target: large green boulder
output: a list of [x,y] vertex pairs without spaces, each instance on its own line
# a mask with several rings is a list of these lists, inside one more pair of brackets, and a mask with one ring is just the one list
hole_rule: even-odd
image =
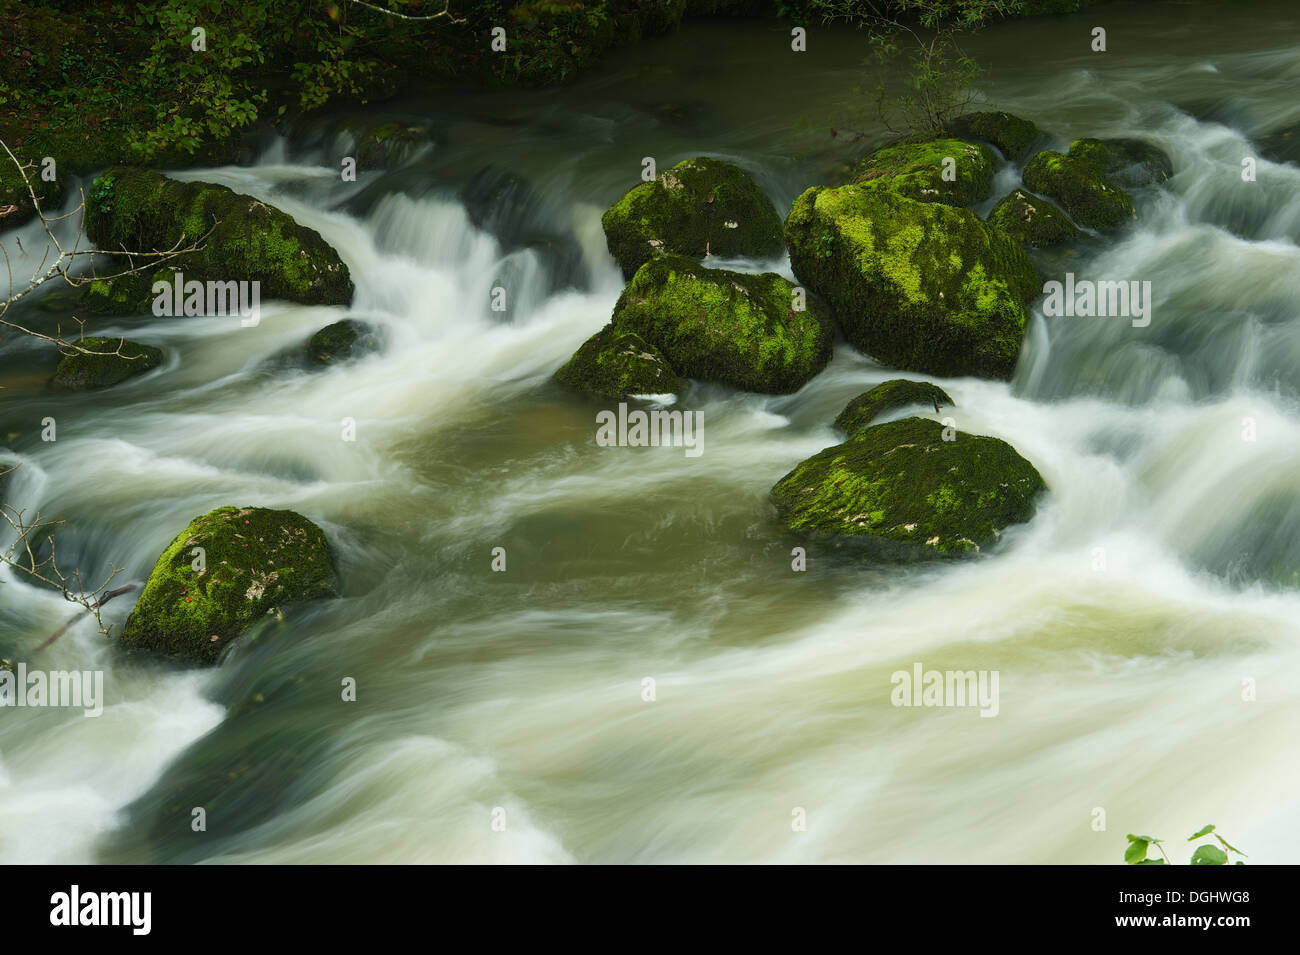
[[619,399],[640,395],[677,393],[686,384],[674,371],[658,348],[635,332],[618,328],[612,322],[587,340],[564,366],[555,373],[556,380],[567,386],[594,396]]
[[659,174],[654,180],[634,187],[604,213],[602,220],[608,247],[627,279],[642,265],[658,254],[678,254],[702,260],[709,253],[720,256],[772,257],[782,252],[781,220],[771,202],[743,169],[718,159],[700,157],[682,162]]
[[[261,301],[283,299],[308,304],[333,305],[350,303],[354,288],[346,265],[316,231],[298,224],[285,212],[220,185],[174,180],[151,170],[114,166],[96,179],[87,201],[87,233],[102,252],[154,252],[198,242],[203,246],[148,270],[145,275],[120,280],[132,307],[143,310],[153,303],[151,287],[155,280],[173,281],[173,272],[182,272],[186,281],[208,282],[259,281]],[[105,284],[104,294],[112,298],[117,282]]]
[[1073,240],[1080,235],[1080,231],[1064,213],[1047,200],[1017,189],[998,202],[988,215],[988,222],[1014,237],[1024,245],[1033,248],[1045,248]]
[[1133,205],[1128,194],[1102,174],[1093,163],[1049,150],[1036,154],[1025,166],[1022,177],[1026,188],[1055,200],[1080,224],[1099,231],[1115,230],[1134,219]]
[[937,413],[944,407],[954,405],[953,401],[945,391],[932,383],[901,379],[894,379],[882,383],[851,400],[835,420],[835,425],[850,436],[862,431],[886,412],[900,408],[914,406],[933,407]]
[[75,390],[86,390],[108,387],[156,367],[162,362],[163,352],[158,348],[117,338],[103,337],[91,337],[78,340],[73,344],[92,351],[88,353],[72,350],[66,352],[55,370],[54,383],[60,387]]
[[[996,438],[963,434],[924,418],[912,417],[866,428],[842,444],[830,447],[800,463],[773,487],[773,498],[783,524],[793,531],[857,547],[876,558],[905,560],[956,557],[980,552],[996,542],[1004,528],[1030,520],[1035,511],[1035,497],[1046,487],[1037,470],[1008,444]],[[954,440],[944,440],[946,430]]]
[[853,182],[891,190],[909,198],[924,202],[940,202],[956,206],[968,206],[989,196],[996,165],[996,156],[986,146],[949,138],[902,142],[879,149],[860,162],[854,172]]
[[1028,315],[1026,304],[1041,291],[1035,268],[1018,242],[969,211],[938,203],[923,203],[863,184],[830,189],[814,186],[796,200],[785,225],[793,270],[804,284],[828,300],[848,340],[859,350],[893,367],[948,377],[967,375],[1008,379],[1015,367]]
[[1172,161],[1164,151],[1143,140],[1118,138],[1110,139],[1085,138],[1074,141],[1069,148],[1069,156],[1089,166],[1097,173],[1123,187],[1132,188],[1166,181],[1173,173]]
[[833,322],[825,304],[806,292],[798,294],[794,285],[776,273],[748,274],[708,268],[682,256],[663,256],[644,264],[625,288],[614,309],[612,323],[616,328],[635,332],[659,350],[676,374],[757,392],[778,394],[795,392],[825,367],[833,351]]
[[999,149],[1008,160],[1019,160],[1028,155],[1031,148],[1041,135],[1037,126],[1032,122],[1002,111],[985,111],[966,114],[949,122],[948,131],[957,137],[978,139],[991,143]]
[[[221,507],[192,521],[162,552],[119,638],[125,648],[149,651],[203,665],[215,664],[222,651],[252,624],[290,602],[325,597],[337,592],[336,578],[327,541],[320,528],[296,512],[258,508]],[[202,569],[196,569],[196,548],[202,548]]]

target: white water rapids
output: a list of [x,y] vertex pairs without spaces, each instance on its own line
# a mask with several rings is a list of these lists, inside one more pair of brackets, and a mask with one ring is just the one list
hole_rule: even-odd
[[[705,416],[705,454],[595,446],[595,404],[555,389],[548,376],[607,319],[622,286],[598,218],[653,152],[662,164],[706,152],[746,165],[783,211],[826,163],[794,158],[778,136],[791,125],[694,55],[725,28],[703,23],[627,56],[614,78],[652,74],[653,58],[681,48],[681,82],[725,108],[686,128],[648,128],[614,79],[594,79],[578,93],[536,92],[496,125],[458,117],[422,163],[432,186],[376,172],[342,184],[327,145],[276,146],[254,167],[178,172],[266,199],[321,233],[350,267],[358,292],[349,310],[269,303],[256,329],[228,319],[112,318],[93,330],[163,346],[164,368],[96,395],[59,395],[11,374],[0,435],[20,467],[5,499],[68,521],[68,549],[94,577],[115,561],[127,581],[142,580],[165,545],[192,517],[225,504],[292,508],[323,526],[337,551],[344,596],[289,613],[283,625],[211,671],[186,671],[120,655],[84,621],[38,657],[44,669],[104,669],[108,701],[99,719],[57,709],[0,710],[0,862],[1121,862],[1127,831],[1178,841],[1211,821],[1255,863],[1294,862],[1299,854],[1300,591],[1285,578],[1300,568],[1300,169],[1260,159],[1256,183],[1241,182],[1241,157],[1257,155],[1247,132],[1299,119],[1300,47],[1266,31],[1252,49],[1234,30],[1176,37],[1144,58],[1099,62],[1067,43],[1086,17],[996,27],[980,39],[999,64],[991,90],[999,107],[1035,119],[1061,147],[1077,136],[1144,136],[1170,153],[1176,171],[1169,183],[1136,191],[1137,225],[1052,266],[1084,278],[1152,281],[1154,320],[1034,317],[1014,382],[939,378],[961,430],[1004,438],[1039,468],[1050,488],[1035,517],[989,558],[930,566],[860,568],[810,549],[808,572],[796,574],[766,494],[798,461],[839,440],[830,423],[849,399],[895,374],[839,343],[832,364],[798,395],[770,397],[697,386],[680,404]],[[555,260],[474,227],[456,190],[489,163],[518,170],[544,198],[529,214],[580,249],[576,287],[555,289]],[[999,670],[1000,712],[892,707],[890,674],[920,661],[928,669]],[[0,585],[0,655],[21,659],[69,618],[68,604],[7,574]],[[378,325],[383,347],[362,359],[311,373],[276,361],[281,353],[346,314]],[[855,61],[844,39],[807,94],[841,88]],[[743,65],[766,34],[727,24],[730,63]],[[1188,112],[1196,98],[1235,103],[1242,129]],[[10,337],[1,346],[21,366],[38,346]],[[509,312],[491,312],[489,290],[509,282]],[[1032,25],[1043,59],[1016,60]],[[105,620],[121,627],[132,597],[109,603]],[[1124,10],[1113,21],[1136,30],[1154,13]],[[790,273],[788,261],[721,264]],[[44,416],[57,418],[57,442],[37,438]],[[190,831],[193,806],[207,809],[208,832]],[[342,678],[357,679],[358,702],[340,701]],[[507,548],[507,572],[489,570],[495,546]],[[340,421],[355,418],[357,441],[340,441]],[[808,831],[792,831],[793,810],[806,810]],[[655,678],[657,700],[642,700],[643,678]],[[999,196],[1017,183],[1014,168],[999,178]]]

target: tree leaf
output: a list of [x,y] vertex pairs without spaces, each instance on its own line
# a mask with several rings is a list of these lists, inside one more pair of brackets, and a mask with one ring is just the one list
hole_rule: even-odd
[[1187,839],[1187,841],[1192,841],[1214,831],[1215,827],[1213,824],[1205,826],[1200,830]]
[[1215,845],[1203,845],[1197,848],[1190,861],[1190,865],[1222,865],[1227,863],[1227,854]]
[[1165,863],[1163,859],[1145,859],[1135,864],[1140,865],[1164,865]]
[[1138,864],[1145,859],[1148,847],[1148,842],[1146,839],[1130,837],[1131,842],[1124,854],[1124,859],[1127,864]]

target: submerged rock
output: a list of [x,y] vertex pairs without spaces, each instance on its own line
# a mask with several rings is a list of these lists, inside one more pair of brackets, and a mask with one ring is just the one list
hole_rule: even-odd
[[1164,151],[1145,141],[1133,139],[1104,139],[1087,138],[1074,141],[1069,148],[1068,156],[1088,165],[1100,175],[1123,187],[1132,188],[1166,181],[1173,173],[1172,161]]
[[[899,143],[877,150],[858,164],[852,182],[890,190],[920,202],[940,202],[956,206],[967,206],[989,196],[996,164],[996,156],[985,146],[956,139],[947,138]],[[944,180],[945,165],[952,169],[953,180]]]
[[618,328],[611,323],[587,340],[566,364],[556,372],[555,377],[561,384],[595,396],[620,399],[640,395],[677,393],[686,384],[674,371],[659,349],[635,332]]
[[108,387],[156,367],[162,362],[163,352],[158,348],[117,338],[91,337],[79,340],[75,344],[94,350],[96,354],[77,352],[65,353],[55,372],[54,383],[60,387],[76,390],[86,390]]
[[988,221],[1012,236],[1026,246],[1036,248],[1050,247],[1069,241],[1079,236],[1080,232],[1065,214],[1047,200],[1018,189],[1001,199],[989,214]]
[[1023,180],[1027,188],[1055,200],[1080,224],[1099,231],[1114,230],[1134,219],[1133,205],[1127,193],[1100,173],[1094,163],[1049,150],[1038,153],[1027,163],[1023,172]]
[[795,275],[830,303],[848,340],[859,350],[893,367],[945,376],[1009,377],[1016,364],[1028,315],[1025,304],[1040,292],[1037,271],[1018,242],[969,211],[938,203],[922,203],[887,191],[858,185],[830,189],[814,186],[797,199],[786,222],[786,238]]
[[866,428],[843,443],[826,449],[799,464],[773,487],[773,498],[782,522],[791,530],[861,547],[877,558],[910,560],[955,557],[976,553],[996,542],[1004,528],[1028,521],[1036,511],[1035,497],[1046,487],[1035,467],[1001,439],[955,433],[955,440],[943,441],[944,428],[935,421],[914,417]]
[[957,137],[978,139],[991,143],[999,149],[1008,160],[1019,160],[1028,155],[1031,148],[1042,134],[1034,122],[1001,111],[987,111],[965,114],[948,123],[948,130]]
[[812,295],[805,295],[805,310],[795,310],[795,285],[775,273],[749,274],[707,268],[681,256],[663,256],[644,264],[625,288],[614,309],[612,323],[617,329],[634,331],[659,350],[677,374],[762,393],[790,393],[798,390],[825,367],[832,354],[833,325],[825,305]]
[[165,251],[201,240],[203,248],[164,262],[150,273],[92,285],[92,290],[131,310],[147,310],[153,300],[151,287],[154,280],[173,281],[173,272],[182,272],[186,281],[212,282],[259,281],[261,300],[282,299],[309,304],[349,304],[354,288],[346,265],[316,231],[298,224],[283,211],[219,185],[174,180],[150,170],[115,166],[98,177],[87,204],[87,234],[106,254],[125,249],[135,252]]
[[608,247],[627,279],[632,277],[640,266],[658,254],[678,254],[702,260],[706,255],[768,257],[782,252],[781,220],[771,202],[743,169],[729,163],[703,156],[681,162],[660,174],[655,180],[634,187],[604,213],[602,220]]
[[850,436],[858,433],[887,411],[915,405],[933,406],[936,412],[955,404],[945,391],[932,383],[901,379],[894,379],[882,383],[851,400],[835,420],[835,425]]
[[307,344],[308,358],[312,364],[321,365],[331,364],[357,357],[369,350],[370,341],[373,337],[373,329],[367,324],[351,319],[345,319],[324,327],[311,336]]
[[1300,163],[1300,123],[1296,123],[1272,130],[1257,137],[1260,155],[1270,161],[1278,163]]
[[357,165],[360,170],[390,169],[406,161],[430,142],[429,134],[423,129],[394,122],[388,122],[372,128],[360,136],[357,143]]
[[[293,511],[258,508],[221,507],[193,520],[162,552],[119,639],[126,649],[142,649],[204,665],[215,664],[222,651],[251,624],[289,602],[331,596],[338,590],[328,544],[320,527]],[[194,547],[204,549],[204,570],[196,571]]]

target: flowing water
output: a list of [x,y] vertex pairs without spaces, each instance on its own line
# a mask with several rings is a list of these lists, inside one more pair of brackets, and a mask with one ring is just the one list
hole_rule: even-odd
[[[595,446],[595,404],[557,389],[548,377],[607,318],[623,284],[604,247],[599,213],[638,178],[644,155],[666,165],[705,152],[746,166],[782,210],[851,154],[842,130],[865,129],[861,40],[843,31],[812,31],[809,54],[791,54],[781,25],[703,21],[614,56],[604,70],[559,91],[431,95],[369,111],[428,126],[434,146],[397,171],[338,178],[339,114],[271,144],[252,167],[175,172],[265,198],[323,234],[349,265],[358,290],[350,309],[269,303],[255,329],[221,318],[100,320],[93,330],[163,345],[165,367],[102,393],[67,395],[48,390],[49,352],[18,335],[2,343],[0,439],[19,463],[5,500],[67,521],[59,553],[92,577],[121,566],[119,581],[141,581],[168,540],[194,516],[225,504],[294,508],[328,531],[344,583],[341,599],[289,609],[214,670],[194,671],[117,653],[86,620],[40,653],[35,650],[72,612],[58,596],[6,576],[0,586],[0,654],[48,669],[103,669],[108,702],[99,719],[60,709],[6,709],[0,719],[0,861],[327,862],[1118,862],[1130,830],[1177,838],[1213,821],[1256,862],[1295,861],[1300,841],[1294,798],[1300,775],[1300,589],[1300,167],[1259,161],[1256,183],[1239,176],[1254,133],[1300,119],[1300,13],[1291,4],[1221,5],[1148,4],[992,28],[972,48],[994,68],[984,87],[999,107],[1033,118],[1063,146],[1076,136],[1145,136],[1171,154],[1177,174],[1165,185],[1137,190],[1138,225],[1043,266],[1082,278],[1151,280],[1155,307],[1147,329],[1117,318],[1044,318],[1038,305],[1014,381],[941,380],[962,430],[1004,438],[1039,467],[1051,489],[1034,518],[985,559],[926,566],[861,568],[811,547],[807,572],[796,574],[766,493],[797,461],[838,440],[829,424],[848,399],[894,374],[840,343],[830,366],[796,396],[761,396],[696,385],[678,406],[704,412],[704,453]],[[890,674],[919,662],[929,669],[998,670],[1000,712],[892,707]],[[378,325],[382,347],[360,360],[311,373],[282,357],[315,330],[348,314]],[[477,227],[470,215],[492,184],[510,183]],[[717,263],[790,274],[788,260]],[[1089,52],[1093,21],[1107,27],[1109,54]],[[104,614],[119,629],[132,601],[122,596]],[[510,287],[507,312],[489,308],[495,285]],[[57,421],[57,441],[39,440],[44,417]],[[191,831],[191,808],[202,806],[208,831]],[[507,571],[491,572],[494,547],[506,548]],[[341,419],[356,419],[356,441],[340,440]],[[340,700],[346,677],[357,680],[357,702]],[[996,196],[1019,182],[1009,166]]]

